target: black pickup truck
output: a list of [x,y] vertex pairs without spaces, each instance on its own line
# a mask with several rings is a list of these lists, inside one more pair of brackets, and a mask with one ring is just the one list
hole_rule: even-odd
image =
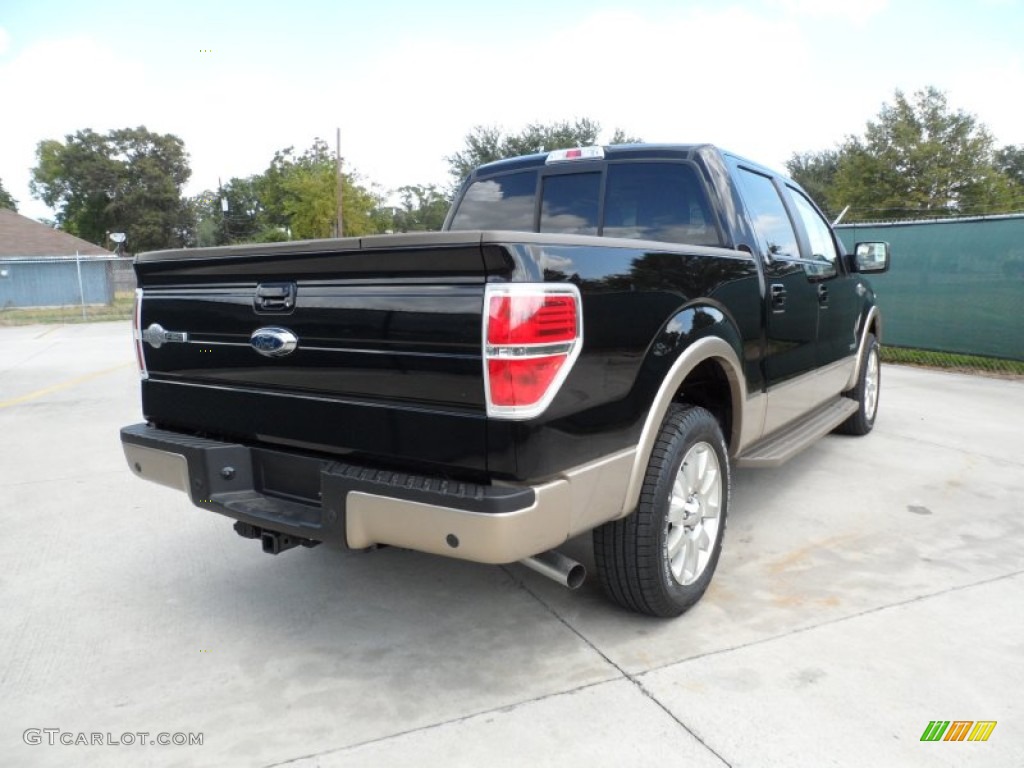
[[629,145],[561,150],[487,164],[470,175],[455,200],[442,232],[157,252],[138,255],[134,330],[145,422],[120,431],[126,459],[136,475],[186,492],[194,505],[232,517],[239,535],[260,540],[267,553],[329,540],[355,550],[390,545],[485,563],[523,563],[574,586],[583,578],[581,566],[555,550],[568,539],[592,531],[599,580],[611,599],[630,609],[660,616],[678,616],[704,594],[719,558],[731,490],[731,466],[776,466],[831,430],[863,435],[871,430],[878,406],[880,315],[863,273],[888,269],[888,244],[862,243],[848,256],[827,221],[798,184],[710,145]]

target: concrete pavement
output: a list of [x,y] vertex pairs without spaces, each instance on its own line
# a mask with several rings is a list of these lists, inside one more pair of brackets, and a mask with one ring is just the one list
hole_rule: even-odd
[[[886,366],[877,428],[868,438],[829,437],[779,470],[737,471],[723,558],[706,599],[679,620],[661,621],[632,615],[607,604],[593,578],[573,594],[518,566],[487,567],[391,549],[363,555],[324,546],[270,557],[233,533],[229,520],[192,507],[178,492],[137,481],[123,463],[117,428],[140,420],[138,389],[127,323],[0,328],[0,754],[3,765],[255,766],[498,765],[624,766],[654,761],[684,766],[1022,766],[1024,758],[1024,383]],[[998,723],[987,742],[920,742],[932,720],[992,720]],[[202,745],[148,744],[159,734],[202,734]],[[61,733],[71,742],[100,733],[102,744],[60,744]],[[39,735],[40,744],[25,744],[27,729],[57,729]],[[581,559],[590,559],[586,541],[569,545]]]

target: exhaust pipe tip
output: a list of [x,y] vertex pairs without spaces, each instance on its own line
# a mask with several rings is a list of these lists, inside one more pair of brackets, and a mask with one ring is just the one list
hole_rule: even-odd
[[586,578],[586,569],[583,564],[555,550],[551,550],[519,561],[522,564],[538,573],[547,577],[572,590],[579,588],[584,582]]
[[586,578],[586,568],[580,563],[576,562],[566,575],[566,587],[571,590],[578,589],[584,582]]

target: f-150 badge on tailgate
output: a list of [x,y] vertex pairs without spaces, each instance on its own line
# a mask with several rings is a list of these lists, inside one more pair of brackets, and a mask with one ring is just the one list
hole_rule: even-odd
[[154,348],[158,348],[165,343],[173,342],[184,343],[188,342],[188,334],[184,332],[167,331],[157,323],[153,323],[141,333],[142,340],[148,343]]
[[250,339],[251,346],[260,354],[271,357],[278,357],[288,355],[296,349],[298,344],[298,339],[296,335],[287,329],[278,327],[264,327],[253,332]]

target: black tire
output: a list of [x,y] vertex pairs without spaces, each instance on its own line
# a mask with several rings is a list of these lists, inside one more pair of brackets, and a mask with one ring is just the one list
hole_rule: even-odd
[[[666,415],[649,462],[636,511],[625,518],[607,523],[593,531],[594,551],[598,575],[603,588],[611,600],[628,609],[658,617],[676,617],[699,601],[709,585],[720,555],[731,489],[731,474],[727,451],[719,424],[711,413],[702,408],[673,404]],[[694,552],[697,560],[694,568],[676,573],[681,560],[693,563]],[[716,501],[713,485],[707,485],[707,479],[717,469],[718,492]],[[687,472],[680,475],[683,462],[688,457]],[[690,480],[695,477],[703,478],[691,487]],[[699,492],[698,486],[709,488],[707,492]],[[675,548],[675,555],[670,554],[670,545]],[[669,516],[678,518],[674,524]]]
[[849,435],[862,436],[871,432],[877,415],[881,380],[881,371],[879,345],[874,335],[869,333],[865,346],[865,354],[856,387],[843,394],[858,402],[858,410],[836,428],[836,432]]

